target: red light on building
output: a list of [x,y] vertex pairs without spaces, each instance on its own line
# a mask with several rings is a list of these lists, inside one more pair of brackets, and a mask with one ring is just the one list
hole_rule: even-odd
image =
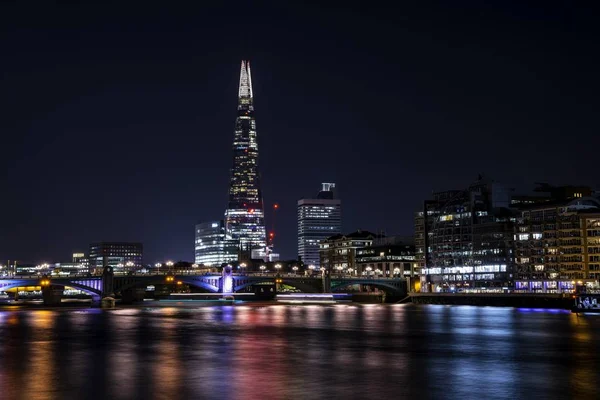
[[279,206],[276,202],[273,207],[275,208],[273,209],[278,209]]

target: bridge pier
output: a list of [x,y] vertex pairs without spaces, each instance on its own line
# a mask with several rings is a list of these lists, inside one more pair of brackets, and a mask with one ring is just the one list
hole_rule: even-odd
[[43,301],[44,305],[49,306],[58,305],[61,303],[61,299],[65,288],[59,286],[55,286],[49,285],[51,286],[42,286],[42,293]]
[[323,275],[322,278],[322,286],[323,290],[322,293],[331,293],[331,277],[329,273],[330,272],[326,270]]
[[103,269],[102,280],[102,293],[103,297],[109,296],[114,298],[114,272],[112,267],[106,267]]

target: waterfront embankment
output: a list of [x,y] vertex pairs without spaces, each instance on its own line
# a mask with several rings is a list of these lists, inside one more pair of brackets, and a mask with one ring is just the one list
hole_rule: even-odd
[[492,306],[517,307],[540,308],[552,308],[571,309],[573,302],[573,298],[571,294],[525,293],[521,294],[511,293],[409,293],[410,299],[414,304],[434,304],[457,305]]

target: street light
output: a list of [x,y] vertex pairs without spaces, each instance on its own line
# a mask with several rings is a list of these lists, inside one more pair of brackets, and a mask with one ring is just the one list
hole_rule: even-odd
[[400,274],[400,269],[396,267],[393,271],[396,276]]
[[282,267],[280,264],[276,264],[275,267],[275,268],[277,271],[278,273]]
[[167,261],[166,264],[169,268],[169,270],[172,270],[173,262],[171,261]]
[[349,275],[353,275],[351,274],[355,271],[351,268],[348,268],[347,271]]
[[311,270],[311,274],[313,273],[316,267],[314,266],[316,265],[312,265],[312,264],[307,267]]
[[372,270],[373,269],[369,266],[365,268],[366,272],[366,275],[369,275]]
[[126,263],[126,267],[127,266],[130,271],[132,267],[134,267],[135,264],[131,261],[129,261]]
[[160,263],[155,263],[155,267],[157,268],[159,275],[160,273],[160,267],[163,265]]
[[261,270],[261,274],[262,272],[263,274],[266,269],[266,266],[265,265],[262,265],[258,268]]
[[297,266],[293,266],[292,269],[294,272],[294,274],[297,274],[298,267]]

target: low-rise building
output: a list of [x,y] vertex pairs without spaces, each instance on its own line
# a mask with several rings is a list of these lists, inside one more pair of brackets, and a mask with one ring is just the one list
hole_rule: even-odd
[[332,272],[343,272],[355,274],[357,270],[356,257],[356,250],[371,246],[373,242],[378,236],[371,232],[367,231],[357,230],[358,231],[345,235],[340,234],[332,236],[321,242],[319,246],[320,268]]
[[386,277],[407,277],[414,278],[416,274],[415,268],[416,266],[414,245],[397,240],[393,240],[395,237],[385,237],[386,240],[378,239],[374,240],[372,246],[356,249],[356,275],[372,275]]

